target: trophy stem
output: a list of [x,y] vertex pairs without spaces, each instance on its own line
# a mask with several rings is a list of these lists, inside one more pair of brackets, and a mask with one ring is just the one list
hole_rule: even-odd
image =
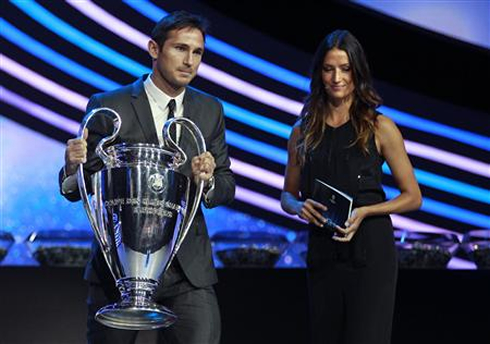
[[120,291],[123,299],[118,303],[106,306],[100,309],[95,316],[96,320],[107,326],[119,329],[132,330],[148,330],[171,326],[177,320],[177,316],[169,309],[153,301],[152,296],[158,286],[159,282],[151,279],[137,278],[122,278],[117,281],[117,286]]

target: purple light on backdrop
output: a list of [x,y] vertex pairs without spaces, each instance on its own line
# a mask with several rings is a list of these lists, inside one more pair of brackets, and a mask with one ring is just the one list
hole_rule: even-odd
[[461,242],[463,234],[439,227],[420,222],[412,219],[395,214],[390,215],[390,216],[395,227],[403,230],[412,231],[424,232],[428,233],[447,234],[455,234]]
[[282,209],[278,200],[264,195],[260,193],[241,187],[237,185],[235,195],[235,199],[248,203],[268,211],[274,213],[287,217],[300,222],[305,222],[297,216],[295,216],[285,213]]
[[44,107],[14,93],[2,86],[0,94],[0,99],[6,103],[18,108],[26,113],[47,123],[72,134],[76,135],[80,124],[52,111]]
[[[87,98],[52,81],[25,67],[19,65],[12,60],[2,55],[6,63],[2,64],[1,68],[8,73],[27,83],[45,93],[50,95],[67,104],[84,111],[88,100]],[[429,146],[407,140],[405,142],[407,150],[409,154],[426,158],[454,167],[487,177],[490,177],[490,165],[469,158],[445,151]]]
[[415,25],[483,47],[490,48],[490,1],[384,1],[362,0],[353,0],[353,2]]
[[472,270],[477,269],[476,264],[473,262],[469,261],[456,257],[452,257],[447,266],[448,269],[470,270]]
[[[243,80],[241,80],[234,78],[237,80],[241,82]],[[53,86],[51,85],[47,85],[47,87]],[[211,68],[213,68],[212,66]],[[218,72],[219,72],[219,71],[218,70]],[[42,85],[41,86],[42,88]],[[253,85],[252,84],[252,86],[253,86]],[[49,93],[49,90],[48,91]],[[52,95],[52,92],[51,93]],[[283,98],[284,98],[284,97],[283,96]],[[298,104],[299,104],[299,103],[298,102]]]
[[[81,202],[72,203],[67,201],[59,194],[58,185],[58,172],[63,162],[64,144],[56,141],[0,115],[0,197],[0,229],[11,232],[15,236],[16,242],[5,259],[0,265],[37,265],[24,242],[26,238],[31,232],[39,230],[62,229],[67,230],[80,229],[91,230]],[[267,222],[247,214],[224,207],[205,209],[210,237],[217,231],[231,228],[243,230],[247,229],[264,230],[273,233],[290,233],[287,229]],[[299,258],[294,264],[302,266]],[[32,172],[36,170],[36,178],[32,178]],[[283,262],[283,266],[292,266]],[[25,168],[27,161],[30,168]],[[30,145],[26,150],[26,143]]]
[[[78,228],[87,226],[83,211],[79,204],[75,205],[65,201],[57,194],[56,175],[58,167],[62,162],[63,144],[56,143],[56,149],[39,143],[35,140],[28,139],[39,149],[53,153],[53,161],[49,163],[50,169],[43,169],[43,185],[50,185],[49,190],[40,190],[31,183],[20,183],[29,185],[29,189],[17,188],[18,182],[9,183],[13,188],[3,190],[9,195],[13,192],[25,192],[31,195],[29,199],[33,200],[33,192],[30,188],[36,189],[39,194],[49,195],[49,209],[41,208],[39,204],[46,204],[46,199],[40,198],[36,206],[19,207],[12,205],[17,210],[10,212],[29,218],[35,216],[36,221],[28,221],[30,227],[25,227],[18,239],[22,241],[25,236],[38,225],[59,228],[63,227],[70,228]],[[285,215],[280,206],[279,201],[244,188],[237,187],[237,199],[260,206],[265,209],[281,215]],[[9,161],[8,167],[18,171],[17,165],[28,160],[33,164],[46,164],[46,156],[38,159],[23,149],[13,149],[21,146],[12,141],[10,145],[5,145],[7,155],[2,157]],[[396,215],[391,215],[395,226],[402,229],[442,233],[453,233],[442,228],[428,225]],[[10,141],[17,137],[20,141],[33,135],[23,133],[16,129],[19,125],[11,123],[13,127],[5,130],[6,135],[2,135],[2,142]],[[451,261],[450,268],[474,268],[472,264],[465,261]],[[7,216],[3,225],[7,229],[23,222]],[[7,264],[24,264],[24,260],[14,261],[20,257],[13,255]],[[252,173],[263,172],[254,168],[249,171],[239,169],[238,173],[242,172],[248,176]],[[233,159],[234,168],[242,167],[249,165]],[[281,179],[281,175],[275,174],[276,183]],[[14,200],[23,198],[13,195],[9,198]],[[3,173],[13,178],[16,173]],[[2,123],[10,125],[10,121],[2,119]],[[44,216],[35,215],[36,211],[41,211]],[[59,214],[64,213],[63,217],[45,214]],[[74,123],[73,132],[77,130],[78,124]],[[297,221],[301,221],[298,217],[289,216]],[[17,174],[14,178],[25,178]],[[31,133],[28,129],[22,128],[22,130]],[[13,92],[7,91],[11,96]],[[72,221],[76,218],[76,224]],[[457,232],[453,234],[460,236]],[[53,141],[45,139],[43,141]],[[22,205],[26,205],[23,200]],[[22,252],[18,250],[14,252]]]
[[[237,186],[235,197],[236,199],[256,206],[266,210],[292,219],[304,223],[304,221],[297,216],[295,216],[285,213],[281,208],[279,200],[265,196],[259,193]],[[390,215],[394,227],[404,230],[445,234],[456,234],[460,241],[462,238],[462,234],[443,228],[426,224],[415,220],[394,214]]]
[[[258,87],[205,64],[202,64],[201,73],[206,78],[231,89],[246,96],[282,110],[291,114],[298,115],[303,105],[299,102],[295,101]],[[116,34],[141,48],[145,50],[149,38],[145,35],[127,24],[116,18],[98,6],[91,2],[86,2],[83,7],[78,3],[73,2],[72,6],[78,9],[87,16]],[[457,157],[453,155],[451,159],[445,159],[447,162]],[[416,155],[419,150],[414,150],[412,154]],[[425,154],[420,151],[419,156]],[[481,167],[477,167],[477,170],[481,171]],[[464,163],[459,166],[467,166]],[[474,166],[474,164],[470,164],[469,166]]]
[[[3,88],[2,96],[2,100],[18,108],[31,115],[66,131],[71,133],[76,134],[79,128],[79,124],[47,109]],[[273,199],[243,188],[240,188],[240,199],[248,203],[279,214],[287,216],[282,210],[277,200]],[[237,173],[241,172],[247,176],[253,176],[253,173],[259,171],[256,169],[251,169],[249,164],[243,163],[235,159],[235,165]],[[269,178],[268,182],[272,182],[274,185],[278,185],[278,182],[282,177],[278,175],[274,176],[271,171],[266,174]],[[239,192],[237,187],[237,189],[237,195]]]
[[[42,120],[49,119],[55,126],[62,118],[61,124],[70,125],[74,135],[78,129],[78,123],[64,118],[60,115],[46,109],[39,105],[34,103],[7,90],[2,93],[2,97],[7,96],[5,101]],[[285,213],[281,208],[280,203],[276,200],[244,188],[237,187],[237,198],[245,202],[275,213],[300,221],[298,218]],[[397,215],[392,215],[392,220],[396,228],[411,230],[416,230],[420,229],[434,232],[435,233],[453,233],[452,231],[445,229],[429,225]],[[268,183],[272,186],[282,188],[282,176],[269,172],[264,182]],[[258,170],[247,169],[247,167],[239,161],[235,159],[237,173],[247,176],[255,176],[253,172],[261,172]],[[53,121],[53,117],[59,121]],[[245,167],[243,170],[239,167]]]
[[0,69],[6,72],[27,84],[32,86],[40,90],[54,98],[78,109],[85,110],[88,99],[73,91],[68,89],[61,85],[21,65],[2,54],[2,63],[0,63]]
[[[76,135],[80,124],[63,116],[45,108],[2,87],[1,99],[7,103],[18,108],[27,113],[58,128],[73,134]],[[238,173],[253,179],[257,179],[257,176],[261,176],[261,181],[277,188],[282,189],[283,178],[282,176],[249,164],[240,161],[236,159],[233,159],[233,167]],[[41,85],[41,91],[45,91],[46,85]]]
[[[2,95],[2,99],[8,103],[35,117],[47,122],[57,127],[74,134],[78,131],[79,124],[30,101],[17,95],[9,90],[3,89]],[[277,200],[271,198],[241,187],[237,187],[237,198],[253,205],[258,206],[275,213],[293,218],[293,216],[285,214]],[[249,177],[258,176],[254,173],[261,173],[267,178],[261,182],[269,183],[274,187],[282,188],[282,176],[258,168],[235,159],[233,159],[234,168],[238,174],[242,174]]]
[[[215,83],[238,93],[249,98],[296,116],[300,114],[303,104],[297,101],[269,91],[233,76],[223,71],[206,64],[202,63],[197,74]],[[85,8],[79,4],[71,4],[75,7],[80,10],[86,15],[101,25],[123,38],[145,50],[147,49],[147,42],[149,38],[129,25],[121,21],[94,4],[90,2]],[[132,36],[136,33],[136,36]]]
[[[301,102],[296,101],[267,90],[240,79],[204,63],[202,63],[197,74],[217,84],[234,91],[242,95],[265,104],[276,108],[293,115],[298,116],[303,106]],[[71,5],[102,26],[146,51],[149,37],[116,18],[92,2],[84,2],[83,7],[80,3],[74,2]]]
[[408,153],[417,156],[428,159],[475,174],[481,175],[490,179],[490,165],[470,158],[446,151],[416,142],[405,140],[405,145]]
[[241,161],[231,157],[231,167],[233,171],[237,173],[250,179],[256,180],[262,183],[269,185],[278,189],[282,189],[284,179],[282,175],[279,175],[270,171]]
[[52,139],[0,115],[0,145],[1,149],[0,160],[0,203],[1,207],[0,216],[0,229],[11,232],[15,238],[16,242],[1,265],[36,265],[24,242],[27,236],[34,231],[57,229],[69,230],[78,229],[89,229],[89,225],[81,203],[68,202],[59,194],[58,179],[58,172],[64,161],[64,144]]
[[[40,82],[42,83],[37,83],[33,84],[37,87],[40,87],[44,89],[48,88],[48,92],[51,93],[49,94],[56,93],[57,89],[56,88],[57,84],[53,82],[49,83],[44,83]],[[282,177],[277,177],[275,183],[274,181],[274,185],[278,185],[282,182],[279,181],[282,181]],[[240,170],[237,170],[238,173],[240,173]],[[28,71],[31,71],[27,69],[25,69]],[[252,173],[247,173],[250,175]],[[252,201],[251,204],[254,204]],[[245,171],[246,174],[246,171],[247,170],[243,170]]]
[[[283,186],[284,179],[283,176],[240,161],[232,158],[232,168],[234,172],[248,178],[253,179],[281,190]],[[391,216],[393,224],[396,228],[412,231],[421,231],[431,233],[456,234],[461,241],[462,235],[456,232],[443,228],[430,225],[395,214]],[[278,200],[263,196],[263,195],[246,190],[239,196],[237,190],[237,198],[242,197],[241,199],[249,204],[251,199],[255,199],[255,205],[259,207],[266,205],[264,209],[280,214],[285,214],[283,210],[280,207],[280,203]],[[293,217],[289,216],[289,217],[299,221],[302,221],[297,217]]]
[[301,102],[296,101],[266,90],[250,83],[242,80],[213,67],[202,63],[199,69],[199,74],[208,79],[226,88],[234,91],[247,97],[283,111],[293,115],[298,116],[303,106]]
[[[296,116],[300,113],[303,103],[296,101],[266,90],[262,88],[240,79],[204,63],[201,63],[197,74],[215,83],[249,98],[291,114]],[[96,22],[129,42],[146,51],[149,37],[113,16],[94,4],[89,2],[80,3],[72,2],[71,5]]]
[[70,5],[105,28],[117,34],[121,37],[144,50],[147,50],[147,43],[150,39],[149,37],[126,23],[115,17],[97,5],[90,1],[67,1]]
[[[285,111],[295,115],[298,115],[301,108],[301,103],[295,101],[260,88],[256,86],[234,77],[226,73],[221,74],[232,83],[227,86],[235,91],[247,96],[251,97],[256,100],[260,99],[264,104],[280,106],[277,108],[284,108]],[[115,20],[105,23],[105,27],[108,28],[123,38],[131,34],[132,31],[127,31],[129,25],[117,25],[122,22]],[[110,14],[104,11],[99,11],[99,15],[92,15],[93,19],[100,22],[105,18],[100,16],[100,12],[105,16],[111,16]],[[477,141],[479,147],[482,141],[486,141],[484,137],[480,137],[471,133],[468,133],[464,136],[475,136]],[[252,86],[252,88],[246,88],[246,93],[240,92],[239,82],[243,82],[242,86]],[[267,99],[263,99],[262,95],[269,95],[268,94],[272,95],[270,103]],[[454,140],[454,132],[458,132],[461,134],[463,131],[455,129],[451,131],[451,135]],[[209,79],[220,85],[220,79]],[[110,48],[103,46],[108,52],[115,53]],[[398,110],[386,108],[386,110],[398,112]],[[122,67],[117,63],[112,64],[118,68]],[[117,30],[126,32],[121,36]],[[115,27],[111,26],[110,22],[117,23]],[[205,71],[207,67],[214,68],[203,64],[204,69]],[[290,109],[287,102],[291,102],[292,108]],[[144,46],[144,42],[140,42],[139,47]],[[419,123],[418,118],[413,118],[413,120]],[[149,71],[149,69],[143,67],[144,71]],[[134,64],[139,65],[136,61],[132,61]],[[124,57],[124,61],[130,60]],[[64,23],[63,22],[60,18],[60,23]],[[81,46],[83,50],[86,47]],[[230,76],[229,80],[226,76]],[[238,80],[238,84],[234,83]],[[442,129],[438,125],[439,130]],[[469,142],[467,138],[465,142]],[[277,99],[280,103],[276,102]],[[77,31],[77,33],[83,34]],[[142,33],[140,36],[144,36]]]
[[[481,174],[488,177],[490,173],[488,165],[478,161],[439,150],[435,148],[412,142],[406,142],[407,146],[407,150],[411,155],[416,155],[446,164],[450,166],[458,167],[463,170],[469,171],[476,174]],[[230,77],[230,81],[235,88],[226,86],[234,91],[239,92],[243,91],[244,87],[251,86],[247,89],[252,94],[245,95],[253,99],[264,102],[265,104],[276,107],[281,106],[288,106],[288,110],[283,109],[283,111],[297,115],[302,104],[287,98],[260,88],[226,73],[220,71],[211,66],[207,66],[210,74],[215,76],[221,81]],[[282,188],[283,177],[273,173],[246,163],[233,159],[232,163],[237,173],[253,179],[260,179],[259,181],[277,188]],[[128,32],[125,39],[137,45],[142,49],[146,49],[146,43],[148,37],[133,29],[123,22],[111,21],[106,17],[98,23],[106,27],[118,25],[122,28]],[[45,93],[49,94],[56,98],[54,91],[58,89],[55,86],[64,87],[53,82],[47,83],[45,78],[36,73],[33,74],[39,76],[31,85],[39,89],[44,88],[46,89]],[[404,217],[399,217],[397,222],[394,219],[394,224],[399,223],[405,223],[403,229],[407,229],[416,223],[417,230],[426,224],[421,223],[408,219],[410,221],[398,221]],[[272,102],[270,104],[261,100],[261,99],[270,97],[270,95],[275,95],[280,103]],[[255,197],[257,194],[253,191],[241,188],[240,193]],[[275,204],[270,201],[267,205],[279,211],[281,215],[285,215],[283,211]],[[67,104],[83,109],[85,108],[85,103],[82,107],[79,100]],[[17,96],[17,100],[30,102],[24,98],[13,93],[7,90],[12,95]],[[293,102],[288,105],[299,107],[296,112],[291,110],[291,106],[287,105],[287,101]],[[15,106],[12,102],[16,103],[16,99],[6,101],[2,91],[2,99]],[[427,226],[433,229],[438,229],[453,233],[453,232],[444,229],[428,225]],[[55,115],[63,117],[32,102],[31,103],[40,107]],[[18,69],[15,73],[19,75],[24,75],[22,69]],[[54,116],[40,116],[43,118],[48,118],[52,121]],[[129,37],[136,37],[135,33],[141,34],[136,40]],[[90,2],[85,2],[90,8],[94,4]],[[66,102],[70,97],[59,99]],[[78,128],[78,123],[74,123],[75,124],[70,126]],[[82,96],[65,88],[69,92],[71,92],[81,97]],[[458,160],[458,157],[463,158],[457,163],[454,162]],[[266,197],[267,202],[274,199]],[[220,82],[209,79],[216,83],[220,85]],[[204,73],[203,76],[210,79]],[[103,25],[104,21],[108,25]],[[146,41],[142,44],[143,39]],[[252,203],[257,206],[256,202]],[[24,82],[29,83],[25,79]],[[84,99],[86,104],[86,97]],[[99,12],[99,16],[102,17]],[[279,202],[275,200],[277,204]],[[403,228],[398,226],[398,228]]]

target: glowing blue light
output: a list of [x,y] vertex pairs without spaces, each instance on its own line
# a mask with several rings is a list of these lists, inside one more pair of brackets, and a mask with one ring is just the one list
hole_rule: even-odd
[[[61,20],[39,5],[31,1],[24,1],[22,2],[14,2],[16,5],[42,24],[68,40],[96,56],[101,57],[109,63],[133,75],[138,76],[149,72],[149,69],[134,61],[116,52],[102,44],[92,39]],[[413,116],[394,109],[383,106],[379,109],[392,118],[399,124],[419,130],[432,133],[458,141],[490,151],[490,138],[463,130]],[[153,8],[154,5],[146,2],[140,2],[145,3],[148,8]],[[131,2],[132,6],[141,3],[139,2]]]
[[[58,53],[20,31],[2,18],[0,18],[0,23],[2,27],[0,34],[9,41],[37,57],[68,74],[102,90],[108,91],[120,87],[121,85],[97,73]],[[291,130],[289,126],[280,122],[267,118],[244,109],[222,100],[226,116],[235,120],[241,122],[258,129],[287,139]]]
[[148,1],[136,0],[123,0],[123,2],[139,12],[148,18],[156,22],[168,14],[167,12]]
[[[125,57],[85,35],[59,19],[34,2],[29,1],[13,3],[44,25],[75,44],[97,56],[103,56],[107,62],[137,76],[149,72],[149,69]],[[443,125],[438,123],[418,118],[393,109],[383,107],[382,111],[403,125],[424,131],[432,132],[438,135],[444,136],[486,149],[490,151],[490,139],[486,137]],[[227,131],[228,142],[244,150],[282,164],[286,164],[287,158],[287,152],[271,145],[254,140],[233,132]],[[286,132],[286,126],[277,125],[277,122],[259,116],[248,120],[249,125],[271,132],[278,131],[278,135],[285,138],[289,135],[289,128]],[[424,209],[429,212],[433,212],[443,216],[447,215],[447,209],[459,209],[451,206],[442,211],[436,206],[440,203],[426,199]],[[435,177],[436,183],[432,183],[434,179],[431,174],[426,174],[422,181],[428,185],[437,188],[447,184],[448,178]],[[235,110],[240,109],[230,104],[225,104],[236,119],[245,121],[248,116],[246,112],[239,113]],[[482,219],[487,220],[485,216],[461,209],[461,212],[452,212],[451,215],[458,214],[464,214],[469,217],[475,214],[481,218],[475,217],[477,222]],[[469,223],[470,219],[461,218],[460,221]],[[432,210],[433,204],[438,209]],[[460,191],[457,187],[455,193]],[[476,195],[480,195],[478,189]],[[437,178],[443,178],[438,181]]]
[[99,58],[107,62],[116,66],[131,75],[138,76],[150,72],[148,68],[132,60],[108,47],[76,29],[60,19],[35,2],[24,0],[26,1],[12,2],[16,6],[44,26],[73,44],[81,47],[86,51]]
[[[298,88],[307,92],[309,91],[309,79],[254,56],[238,49],[226,43],[212,37],[208,37],[207,47],[212,51],[238,63],[273,79]],[[490,149],[490,138],[428,120],[422,119],[385,106],[381,106],[380,111],[386,114],[399,124],[411,128],[445,137],[489,151]],[[126,0],[124,2],[147,17],[154,21],[158,21],[168,13],[160,8],[145,0],[134,1]]]
[[248,125],[255,128],[265,131],[283,138],[288,139],[291,131],[291,127],[290,126],[280,122],[261,116],[249,111],[229,103],[222,101],[223,103],[224,109],[227,117]]
[[[446,178],[434,175],[424,171],[416,170],[417,176],[421,184],[427,185],[432,187],[488,203],[488,194],[485,190]],[[225,114],[229,117],[265,131],[272,133],[284,138],[288,138],[290,130],[289,126],[252,113],[226,102],[224,102]],[[274,146],[256,141],[235,133],[228,131],[227,133],[229,143],[241,149],[282,164],[287,164],[287,152]],[[15,35],[19,32],[12,25],[5,25],[6,30],[2,30],[2,34],[10,39],[21,38],[26,39],[36,47],[40,48],[37,53],[44,59],[51,63],[55,63],[55,66],[69,70],[68,66],[72,61],[63,57],[59,59],[60,55],[51,51],[45,49],[37,42],[26,35],[21,36]],[[106,79],[112,83],[103,87],[119,87],[119,85]],[[385,167],[383,169],[385,173],[390,173],[389,168]],[[402,118],[406,118],[408,115],[403,113]],[[414,118],[410,118],[410,122],[414,123]],[[47,51],[48,55],[43,56]]]
[[229,130],[227,130],[226,135],[226,139],[229,144],[237,147],[243,150],[262,157],[285,165],[287,162],[287,155],[286,151],[268,144],[252,139]]
[[404,244],[402,243],[404,243],[407,236],[408,232],[403,231],[401,236],[400,239],[400,243]]
[[22,32],[2,18],[0,18],[0,27],[1,25],[0,35],[22,49],[39,58],[53,65],[57,68],[74,77],[98,88],[102,90],[111,90],[120,87],[119,84],[97,73],[58,53],[46,46],[33,39],[29,36]]
[[398,124],[414,129],[434,134],[467,144],[490,152],[490,137],[487,137],[439,123],[414,116],[395,109],[384,106],[380,106],[379,111],[391,118]]
[[[479,228],[487,228],[490,221],[490,216],[488,216],[444,203],[436,201],[432,199],[424,197],[421,210],[430,213],[443,217],[452,219],[464,223],[470,224]],[[385,186],[382,186],[388,198],[394,198],[400,193],[397,189]]]
[[[417,181],[421,184],[437,189],[455,194],[459,196],[471,199],[488,204],[490,204],[490,193],[488,190],[455,180],[418,169],[414,169],[414,171]],[[391,172],[386,162],[382,167],[384,173],[391,175]]]

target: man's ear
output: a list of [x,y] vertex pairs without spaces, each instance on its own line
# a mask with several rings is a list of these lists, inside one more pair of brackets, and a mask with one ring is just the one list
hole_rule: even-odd
[[157,59],[159,54],[159,46],[154,40],[150,39],[148,43],[148,52],[152,59]]

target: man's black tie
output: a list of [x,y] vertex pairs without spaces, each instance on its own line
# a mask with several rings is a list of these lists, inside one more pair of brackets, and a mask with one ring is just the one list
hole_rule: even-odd
[[[176,103],[174,99],[171,99],[168,104],[167,106],[169,110],[168,109],[168,113],[167,120],[168,120],[174,117],[176,105]],[[173,141],[177,142],[176,131],[176,126],[175,124],[171,126],[170,131],[170,136],[175,140]]]

